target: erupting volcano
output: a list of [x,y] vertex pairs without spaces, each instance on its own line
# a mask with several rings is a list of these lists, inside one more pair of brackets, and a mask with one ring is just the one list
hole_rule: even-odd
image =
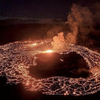
[[[61,95],[64,97],[87,97],[85,95],[92,96],[88,94],[98,94],[100,90],[100,2],[89,3],[88,4],[86,0],[87,6],[83,1],[78,0],[72,4],[68,3],[74,0],[67,1],[69,0],[51,0],[33,1],[29,4],[30,0],[18,0],[9,0],[13,2],[10,4],[7,0],[7,4],[5,6],[5,1],[1,0],[0,5],[1,9],[6,13],[1,12],[0,23],[0,76],[2,81],[2,78],[5,78],[5,87],[9,86],[9,87],[21,85],[21,88],[17,87],[19,93],[20,90],[22,97],[20,97],[20,92],[16,97],[12,94],[17,90],[13,88],[14,92],[8,93],[11,88],[6,90],[0,85],[2,87],[1,91],[4,91],[4,95],[5,94],[9,95],[9,93],[13,96],[10,100],[14,99],[29,100],[34,100],[29,96],[36,97],[35,93],[39,93],[43,96],[50,95]],[[1,93],[0,99],[4,100],[7,96],[3,97]],[[19,17],[14,17],[15,12],[17,15],[19,12]],[[66,12],[67,16],[66,21],[64,14]],[[15,3],[20,5],[20,7],[16,7]],[[70,11],[68,11],[70,7],[69,5],[72,5]],[[21,17],[27,15],[30,17]],[[1,6],[2,2],[3,4],[2,8]],[[4,85],[4,83],[0,82],[2,84]],[[12,6],[14,6],[13,8],[12,10]],[[6,16],[8,13],[8,17]],[[29,8],[32,7],[33,9]],[[6,94],[5,90],[7,91]],[[23,88],[23,90],[20,89]],[[25,2],[25,7],[24,5]],[[30,95],[25,95],[28,94]]]

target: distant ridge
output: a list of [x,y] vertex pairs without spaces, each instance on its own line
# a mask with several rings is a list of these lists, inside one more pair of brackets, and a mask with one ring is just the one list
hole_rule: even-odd
[[64,24],[66,21],[61,19],[47,18],[43,19],[44,18],[34,18],[20,17],[0,17],[0,22],[3,22],[1,23],[5,25],[8,24],[26,24],[30,23],[28,24],[33,23],[46,23],[50,24],[55,23],[55,24],[60,23]]

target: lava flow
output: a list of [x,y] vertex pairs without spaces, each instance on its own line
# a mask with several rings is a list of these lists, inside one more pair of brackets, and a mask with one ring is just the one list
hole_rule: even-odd
[[[77,45],[73,45],[71,44],[69,49],[66,49],[67,45],[67,42],[65,45],[64,50],[58,50],[60,49],[53,51],[52,48],[51,41],[46,41],[46,40],[44,41],[36,41],[33,43],[32,41],[18,42],[11,43],[0,46],[0,76],[2,76],[4,72],[5,74],[7,79],[7,83],[13,83],[15,84],[22,83],[26,89],[26,90],[31,91],[39,91],[41,90],[43,94],[52,95],[73,95],[77,96],[91,94],[95,93],[98,91],[100,91],[100,70],[99,72],[100,66],[100,54],[93,51],[83,46]],[[40,79],[36,79],[33,77],[29,75],[29,71],[28,69],[32,66],[36,66],[37,64],[36,60],[38,59],[36,56],[37,54],[42,53],[53,53],[51,52],[56,52],[60,54],[68,54],[71,52],[75,52],[83,57],[84,59],[87,63],[92,74],[90,77],[84,78],[74,78],[58,76],[54,76],[46,78]],[[96,66],[98,67],[95,67]]]

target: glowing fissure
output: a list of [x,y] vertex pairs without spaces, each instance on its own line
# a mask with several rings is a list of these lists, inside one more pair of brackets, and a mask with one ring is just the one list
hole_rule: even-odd
[[[46,50],[51,50],[51,41],[46,41],[46,40],[44,41],[36,41],[33,43],[32,41],[18,42],[11,43],[4,45],[0,46],[0,76],[2,76],[5,74],[7,79],[7,83],[12,83],[16,84],[21,83],[25,86],[26,90],[33,91],[39,91],[41,90],[43,94],[52,95],[73,95],[77,96],[91,94],[95,93],[98,91],[100,91],[100,70],[99,72],[100,66],[100,54],[93,51],[83,46],[77,45],[73,45],[71,44],[69,49],[65,49],[67,48],[67,44],[66,42],[64,50],[60,50],[52,51],[62,54],[68,54],[71,52],[76,52],[76,53],[81,55],[88,64],[90,71],[91,69],[92,76],[85,78],[73,78],[67,77],[55,76],[47,78],[40,79],[36,79],[33,77],[29,75],[28,67],[29,69],[31,65],[32,67],[36,66],[36,58],[37,60],[36,54],[42,53]],[[33,45],[34,44],[36,45]],[[95,67],[96,66],[98,67]]]

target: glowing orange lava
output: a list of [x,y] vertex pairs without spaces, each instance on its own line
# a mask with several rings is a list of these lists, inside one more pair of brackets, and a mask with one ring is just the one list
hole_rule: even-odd
[[45,53],[52,53],[54,51],[52,50],[46,50]]
[[31,44],[34,46],[35,46],[38,44],[36,43]]

